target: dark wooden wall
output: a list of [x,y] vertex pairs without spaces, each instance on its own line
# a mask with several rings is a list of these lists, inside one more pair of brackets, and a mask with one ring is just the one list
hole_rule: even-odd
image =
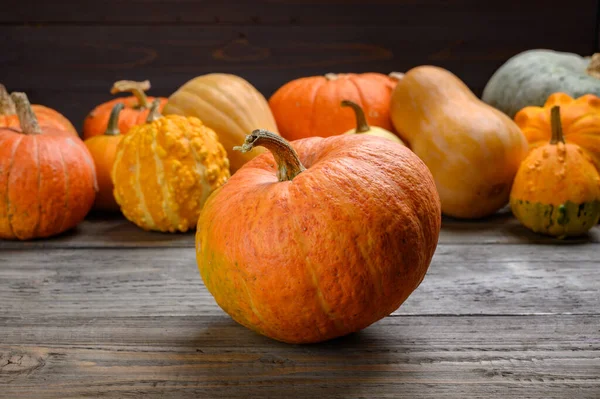
[[150,79],[153,85],[151,94],[166,96],[192,77],[211,72],[225,72],[237,74],[247,79],[267,96],[288,80],[303,76],[330,72],[403,71],[420,64],[433,64],[448,68],[459,76],[478,94],[497,67],[512,55],[529,48],[548,48],[588,55],[597,50],[598,0],[575,0],[553,3],[546,0],[511,0],[495,1],[473,0],[350,0],[221,0],[203,1],[181,0],[55,0],[3,0],[0,12],[0,81],[11,90],[27,91],[33,102],[45,104],[63,111],[79,128],[86,113],[96,104],[108,99],[111,82],[120,79]]

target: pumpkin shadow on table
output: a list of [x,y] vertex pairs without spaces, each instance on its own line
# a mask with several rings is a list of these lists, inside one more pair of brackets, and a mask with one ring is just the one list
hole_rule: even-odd
[[[536,233],[523,226],[513,215],[508,206],[490,216],[479,219],[471,219],[467,220],[450,217],[444,215],[442,221],[442,230],[440,236],[440,244],[449,244],[472,241],[479,244],[523,244],[546,245],[573,245],[591,243],[600,243],[600,230],[597,226],[586,234],[576,237],[569,237],[561,239]],[[448,233],[453,236],[449,238],[443,234]]]
[[314,344],[287,344],[270,339],[247,329],[224,315],[203,323],[203,331],[196,335],[189,343],[196,351],[198,363],[216,362],[209,366],[203,364],[197,368],[199,380],[222,392],[214,396],[239,397],[312,397],[319,395],[329,398],[368,397],[373,385],[397,384],[403,373],[415,374],[415,359],[411,359],[410,342],[404,342],[401,331],[394,331],[393,342],[384,324],[385,319],[361,331],[328,341]]

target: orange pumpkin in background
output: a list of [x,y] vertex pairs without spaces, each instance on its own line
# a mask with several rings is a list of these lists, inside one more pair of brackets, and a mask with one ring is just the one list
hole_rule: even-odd
[[0,192],[7,194],[0,196],[0,238],[25,240],[52,236],[73,228],[82,221],[92,206],[97,188],[94,164],[87,148],[79,138],[64,130],[46,126],[40,127],[26,96],[24,93],[12,93],[20,123],[20,129],[4,127],[0,128]]
[[98,179],[98,190],[93,209],[105,211],[119,211],[119,206],[115,200],[113,191],[114,187],[111,177],[112,168],[116,158],[116,154],[118,146],[123,137],[118,130],[119,113],[124,109],[124,103],[115,104],[111,113],[106,131],[103,135],[94,136],[84,141],[94,161],[95,166]]
[[262,154],[247,163],[209,197],[200,215],[196,237],[197,263],[204,282],[220,307],[239,323],[257,332],[277,340],[292,343],[319,342],[360,330],[395,311],[420,284],[426,273],[436,247],[441,223],[441,205],[431,173],[420,159],[406,147],[370,135],[342,135],[326,138],[309,138],[289,143],[278,135],[259,129],[246,138],[241,150],[247,152],[260,145],[272,152]]
[[269,99],[269,103],[277,124],[280,135],[288,140],[293,140],[316,136],[324,137],[341,134],[355,127],[355,117],[351,109],[339,107],[342,100],[349,100],[359,105],[364,111],[369,125],[380,127],[389,131],[393,131],[393,127],[390,117],[390,104],[391,94],[397,82],[396,73],[389,76],[380,73],[346,74],[330,74],[323,76],[314,76],[297,79],[287,83],[278,89]]
[[[127,97],[119,97],[99,105],[86,116],[83,127],[83,135],[84,139],[103,134],[107,128],[109,118],[115,104],[121,102],[126,106],[121,113],[119,120],[118,128],[121,134],[126,134],[129,130],[133,126],[145,123],[149,113],[151,105],[156,97],[146,96],[145,92],[151,88],[149,80],[141,82],[122,80],[114,83],[111,90],[111,94],[130,92],[134,95]],[[159,110],[161,112],[167,102],[167,98],[157,97],[160,101]]]
[[[33,104],[31,107],[40,125],[43,126],[53,127],[62,130],[64,130],[78,136],[78,132],[67,118],[57,111],[51,108],[41,105]],[[4,85],[0,84],[0,127],[9,127],[20,128],[19,119],[16,113],[16,109],[13,101],[7,91]]]
[[575,144],[587,152],[597,169],[600,170],[600,98],[592,94],[588,94],[575,99],[564,93],[555,93],[549,96],[543,107],[529,106],[522,109],[516,114],[514,120],[521,129],[528,140],[530,150],[547,145],[551,138],[551,111],[555,106],[559,106],[563,136],[566,143]]

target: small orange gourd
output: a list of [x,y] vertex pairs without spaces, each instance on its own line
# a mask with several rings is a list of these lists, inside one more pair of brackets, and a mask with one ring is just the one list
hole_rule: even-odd
[[95,166],[98,179],[98,191],[94,205],[94,210],[109,211],[118,211],[119,207],[114,198],[113,192],[114,188],[111,178],[111,172],[116,156],[116,152],[118,145],[123,137],[118,130],[119,113],[124,109],[124,103],[115,104],[111,113],[106,131],[103,135],[95,136],[89,138],[84,141],[94,161]]
[[143,229],[167,232],[183,232],[195,228],[202,206],[212,191],[223,184],[229,176],[229,163],[226,153],[215,132],[203,124],[198,118],[175,115],[162,116],[158,111],[160,102],[157,98],[153,104],[146,123],[133,127],[118,145],[117,152],[111,175],[114,186],[114,197],[125,217]]
[[109,118],[113,108],[116,103],[122,103],[126,106],[120,114],[118,128],[121,134],[127,134],[130,128],[145,122],[150,111],[151,103],[156,99],[160,100],[159,109],[161,112],[167,101],[167,98],[146,96],[145,92],[150,89],[151,86],[148,80],[140,82],[125,80],[114,82],[110,93],[115,94],[131,92],[133,96],[123,97],[119,97],[101,104],[96,107],[86,116],[83,126],[83,135],[84,139],[98,135],[104,134],[108,124]]
[[547,144],[538,146],[531,151],[519,168],[511,191],[510,200],[512,212],[519,221],[528,228],[536,232],[561,238],[583,234],[600,221],[600,174],[593,164],[587,152],[577,145],[565,142],[561,125],[560,106],[554,106],[550,109],[551,115],[551,140]]
[[598,170],[600,170],[600,97],[590,94],[579,97],[575,99],[565,93],[558,92],[549,96],[543,107],[529,106],[522,109],[516,114],[514,120],[521,129],[528,140],[530,150],[541,146],[545,146],[551,138],[551,110],[556,106],[560,106],[561,123],[564,139],[567,143],[576,144],[588,153]]

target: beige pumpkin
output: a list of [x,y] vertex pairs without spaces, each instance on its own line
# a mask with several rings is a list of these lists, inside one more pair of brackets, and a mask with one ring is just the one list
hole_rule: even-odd
[[236,75],[217,73],[213,73],[194,78],[186,83],[170,96],[163,111],[164,115],[173,114],[198,117],[207,126],[214,130],[225,149],[230,162],[230,168],[232,173],[239,169],[245,163],[263,151],[244,153],[233,151],[233,147],[244,141],[247,134],[252,131],[259,128],[274,132],[278,132],[276,123],[265,97],[257,89],[244,79]]

